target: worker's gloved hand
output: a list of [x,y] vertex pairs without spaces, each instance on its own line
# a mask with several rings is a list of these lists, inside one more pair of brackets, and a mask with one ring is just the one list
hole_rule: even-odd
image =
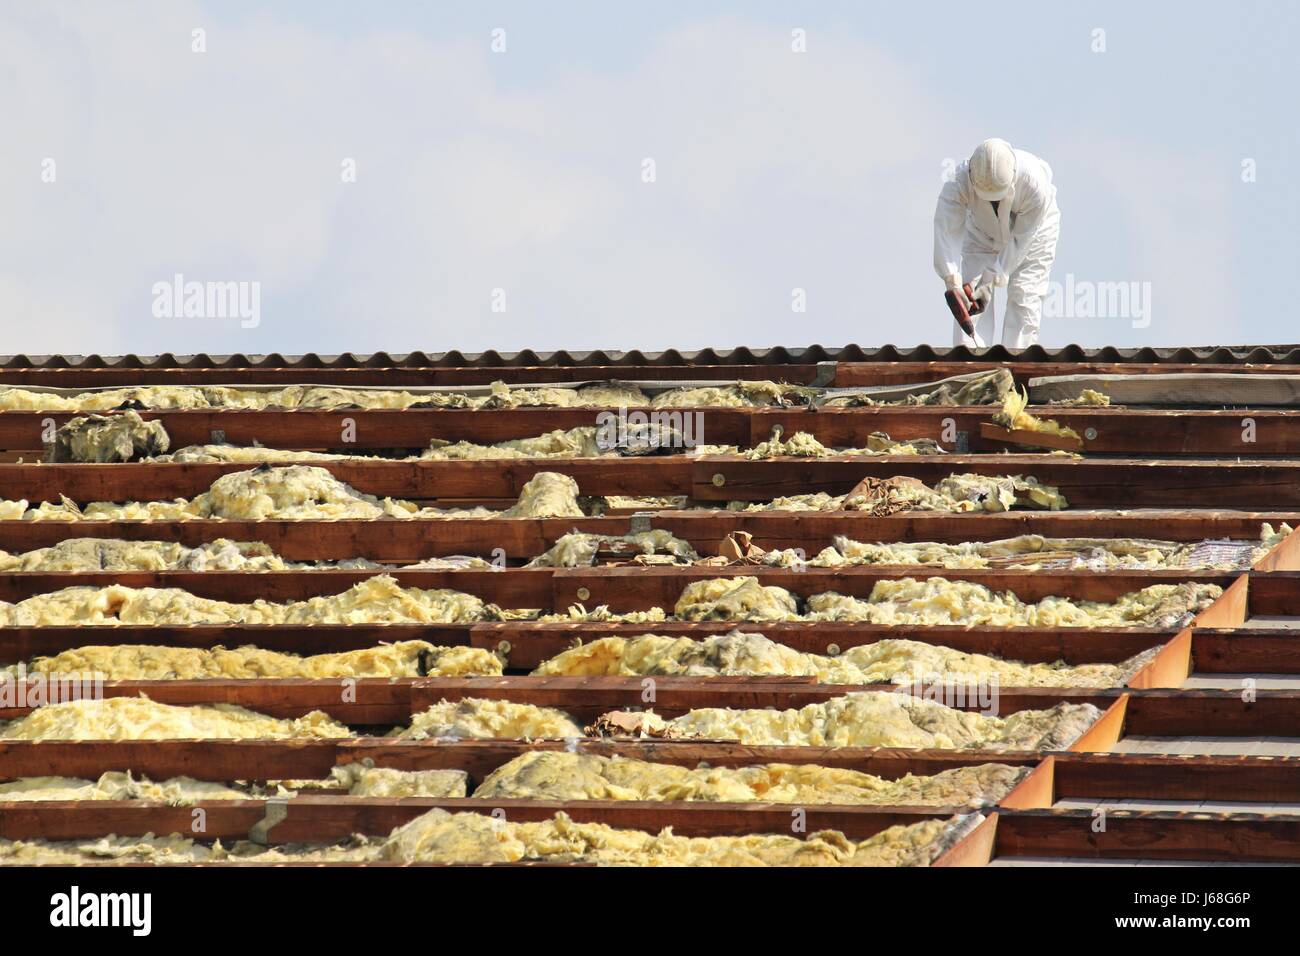
[[992,300],[995,288],[1006,285],[1006,277],[990,269],[982,273],[973,290],[973,299],[986,307]]
[[955,295],[958,301],[964,308],[969,309],[971,305],[971,301],[966,295],[964,290],[962,277],[958,274],[951,274],[945,278],[946,288]]

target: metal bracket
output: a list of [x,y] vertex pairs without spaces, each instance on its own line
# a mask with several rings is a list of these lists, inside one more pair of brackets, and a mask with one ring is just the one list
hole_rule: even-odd
[[629,527],[631,533],[642,533],[652,531],[652,512],[634,512],[629,519]]
[[838,362],[826,361],[817,363],[817,373],[812,382],[810,383],[812,387],[828,387],[834,380],[836,375]]
[[276,798],[265,801],[265,816],[249,830],[248,837],[249,841],[260,846],[268,846],[269,838],[269,832],[272,828],[285,820],[288,815],[288,800],[284,798]]
[[212,429],[210,433],[210,444],[226,444],[226,433],[224,429]]
[[954,447],[954,452],[960,454],[970,453],[970,433],[967,431],[958,431],[955,436]]

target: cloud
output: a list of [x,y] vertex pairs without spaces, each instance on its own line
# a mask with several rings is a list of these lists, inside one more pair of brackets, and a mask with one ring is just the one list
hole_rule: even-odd
[[[217,27],[199,6],[169,3],[156,6],[77,6],[6,15],[0,26],[0,106],[12,121],[3,150],[0,214],[20,227],[1,238],[0,306],[23,328],[6,351],[266,351],[686,346],[899,337],[898,316],[916,311],[914,295],[880,276],[929,275],[929,220],[945,148],[940,112],[908,70],[868,43],[814,33],[805,54],[793,53],[786,30],[730,18],[694,23],[664,34],[646,56],[615,71],[561,70],[533,88],[499,84],[487,36],[437,38],[378,31],[343,39],[268,17]],[[151,284],[179,272],[189,279],[261,281],[263,322],[249,331],[226,319],[158,320],[149,315]],[[790,312],[791,288],[807,288],[809,315]],[[44,156],[57,160],[57,183],[39,181]],[[191,52],[191,30],[206,28],[206,53]],[[356,160],[357,182],[340,181],[345,158]],[[494,289],[505,289],[506,313],[490,311]],[[645,158],[655,160],[656,182],[641,181]]]

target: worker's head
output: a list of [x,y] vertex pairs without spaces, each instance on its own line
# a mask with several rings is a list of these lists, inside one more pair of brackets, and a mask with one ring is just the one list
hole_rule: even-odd
[[994,138],[986,140],[977,146],[969,161],[969,172],[971,183],[978,197],[988,201],[997,201],[1005,198],[1010,192],[1014,183],[1016,168],[1016,157],[1013,149],[1005,140]]

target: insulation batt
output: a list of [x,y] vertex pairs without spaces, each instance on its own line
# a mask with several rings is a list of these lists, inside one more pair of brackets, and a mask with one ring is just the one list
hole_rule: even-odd
[[824,492],[779,497],[768,502],[729,502],[728,510],[749,512],[772,511],[860,511],[882,516],[908,511],[967,512],[981,511],[1002,512],[1018,508],[1061,510],[1068,507],[1068,501],[1056,487],[1039,483],[1031,476],[987,476],[966,473],[950,475],[931,489],[918,480],[901,476],[885,479],[867,479],[865,491],[833,496]]
[[340,738],[350,736],[347,728],[319,710],[295,719],[278,719],[231,704],[179,706],[158,703],[143,697],[114,697],[101,700],[75,700],[40,707],[23,717],[0,723],[0,739],[51,740],[249,739],[254,738]]
[[[762,460],[780,457],[796,457],[819,458],[835,456],[910,455],[923,455],[944,454],[943,448],[931,439],[918,439],[896,442],[883,432],[871,433],[866,447],[829,448],[823,445],[809,432],[796,431],[787,440],[775,435],[770,439],[760,443],[746,453],[745,457],[751,460]],[[708,454],[723,453],[715,450]]]
[[846,621],[893,625],[931,625],[1067,627],[1148,627],[1178,629],[1222,594],[1220,586],[1190,583],[1153,585],[1121,596],[1114,604],[1050,596],[1032,604],[1023,602],[1011,592],[997,593],[977,583],[939,578],[877,581],[866,600],[827,591],[808,597],[805,614],[798,613],[796,598],[782,587],[760,585],[756,577],[733,577],[694,582],[685,589],[671,617],[660,608],[618,614],[603,605],[589,612],[579,604],[569,608],[567,613],[540,615],[538,621],[575,621],[653,623],[668,620],[707,621]]
[[566,714],[556,709],[502,700],[464,698],[456,701],[444,700],[413,716],[410,726],[393,731],[390,736],[408,739],[453,738],[492,739],[577,738],[584,736],[581,727]]
[[[360,558],[337,561],[286,561],[262,542],[242,542],[221,538],[192,548],[175,542],[129,540],[105,538],[70,538],[46,548],[15,554],[0,551],[0,572],[15,571],[245,571],[249,572],[331,568],[383,570],[386,565]],[[404,567],[412,569],[467,569],[492,570],[498,566],[479,557],[463,556],[431,557]]]
[[851,648],[841,655],[833,657],[800,652],[756,633],[734,632],[700,639],[654,635],[601,638],[570,649],[544,662],[532,672],[537,675],[584,676],[813,676],[822,684],[909,684],[920,673],[927,681],[974,675],[984,682],[996,681],[1003,686],[1076,687],[1121,687],[1153,656],[1151,651],[1117,664],[1026,664],[909,640],[890,639]]
[[757,577],[747,577],[719,578],[693,582],[684,589],[674,609],[675,617],[690,621],[771,621],[794,620],[799,616],[796,598],[783,588],[761,585]]
[[892,827],[858,843],[837,831],[821,831],[802,838],[778,834],[706,837],[679,837],[668,828],[656,834],[636,830],[616,829],[602,824],[576,823],[563,812],[544,822],[518,823],[472,813],[451,814],[438,808],[393,831],[380,852],[384,859],[399,862],[502,863],[530,860],[636,866],[925,866],[946,846],[945,836],[955,824],[948,820],[932,820],[910,825]]
[[331,772],[332,782],[347,788],[350,796],[386,798],[420,797],[443,798],[463,798],[468,794],[468,776],[465,771],[456,769],[438,769],[418,771],[406,771],[387,768],[367,767],[357,762],[334,767]]
[[1018,392],[1013,389],[1006,395],[1002,409],[993,415],[993,422],[1007,429],[1042,433],[1080,440],[1080,436],[1073,429],[1060,425],[1057,421],[1040,419],[1027,412],[1028,398],[1027,392]]
[[234,541],[222,538],[192,548],[175,542],[88,538],[71,538],[48,547],[19,554],[0,552],[0,571],[129,571],[200,570],[243,571],[285,570],[294,565],[281,560],[266,544]]
[[455,590],[403,588],[388,574],[365,579],[343,593],[281,604],[259,600],[249,603],[231,603],[200,597],[178,588],[133,588],[117,585],[100,588],[76,587],[34,596],[14,604],[0,603],[0,626],[93,625],[141,624],[166,625],[243,623],[248,624],[291,624],[470,623],[494,618],[501,612],[471,595]]
[[[135,779],[130,773],[111,771],[94,780],[60,777],[22,778],[0,784],[0,801],[105,800],[144,800],[172,805],[189,805],[200,801],[263,799],[267,797],[292,798],[297,792],[279,787],[269,793],[252,785],[232,786],[180,776],[154,783],[146,778]],[[334,789],[344,787],[351,797],[411,797],[462,798],[467,795],[467,775],[465,771],[450,769],[411,771],[367,767],[354,763],[333,768],[329,779],[309,782]]]
[[186,805],[205,800],[233,800],[252,799],[253,793],[221,784],[180,776],[155,783],[145,778],[137,780],[131,774],[122,772],[106,772],[95,781],[63,777],[24,778],[0,784],[0,801],[105,800],[144,800],[175,805]]
[[1257,546],[1247,549],[1248,542],[1223,540],[1222,544],[1243,546],[1238,558],[1215,561],[1197,557],[1198,549],[1212,542],[1179,542],[1150,539],[1114,538],[1054,538],[1037,535],[1022,535],[1014,538],[956,544],[933,542],[862,543],[839,535],[833,545],[806,561],[796,551],[771,551],[762,556],[765,564],[787,568],[804,564],[815,568],[868,565],[915,565],[957,569],[1061,567],[1098,570],[1175,568],[1196,569],[1230,569],[1249,568],[1293,530],[1284,522],[1277,531],[1264,522]]
[[[229,649],[219,646],[211,649],[142,645],[86,646],[68,650],[51,657],[38,657],[25,667],[27,673],[69,674],[94,672],[107,680],[161,680],[295,678],[302,679],[497,676],[503,673],[500,660],[485,649],[462,646],[441,648],[424,641],[413,640],[344,652],[306,656],[262,650],[252,646]],[[15,667],[0,669],[14,674]]]
[[58,428],[46,457],[48,462],[95,462],[100,463],[125,462],[160,454],[169,450],[170,440],[162,423],[157,421],[144,421],[134,410],[109,416],[95,415],[75,418]]
[[527,567],[582,567],[592,565],[599,550],[606,549],[621,553],[634,553],[640,555],[667,555],[683,563],[692,563],[700,558],[689,543],[663,530],[653,530],[646,532],[635,532],[620,536],[612,536],[572,532],[563,536],[547,551],[528,562]]
[[384,841],[374,842],[357,837],[347,846],[294,845],[269,849],[241,841],[228,849],[219,843],[208,846],[177,835],[135,838],[107,837],[91,841],[0,841],[0,865],[115,863],[220,863],[230,861],[267,863],[286,862],[362,862],[373,861],[476,864],[511,863],[526,860],[628,866],[927,866],[983,816],[976,814],[891,827],[863,841],[854,841],[837,831],[819,831],[804,838],[775,834],[717,837],[678,837],[667,828],[657,834],[575,822],[563,812],[545,821],[516,823],[472,812],[454,813],[436,808],[392,832]]
[[743,744],[838,747],[895,747],[1008,751],[1036,751],[1065,749],[1097,720],[1101,711],[1089,704],[1060,703],[1049,709],[1018,711],[1005,718],[954,709],[933,701],[900,693],[858,692],[791,710],[702,708],[667,721],[648,713],[643,717],[648,731],[662,724],[671,736],[716,740],[732,740]]
[[536,751],[518,756],[489,774],[472,794],[477,799],[702,801],[917,806],[983,806],[997,803],[1027,774],[1028,770],[995,763],[954,769],[927,776],[908,775],[892,780],[853,770],[812,765],[768,764],[736,768],[716,767],[689,768],[626,758],[550,751]]
[[235,520],[290,520],[468,517],[580,517],[585,515],[577,501],[578,487],[572,477],[540,471],[522,488],[519,502],[508,510],[423,508],[411,502],[365,494],[338,480],[324,468],[302,465],[263,467],[222,476],[212,483],[209,491],[187,500],[114,503],[93,502],[81,507],[65,498],[58,506],[45,501],[32,509],[25,500],[0,502],[0,519],[45,520],[175,520],[217,518]]
[[866,601],[829,591],[808,598],[806,620],[851,621],[890,625],[937,625],[1059,627],[1151,627],[1171,629],[1181,627],[1220,596],[1223,590],[1215,585],[1189,583],[1153,585],[1121,596],[1114,604],[1051,596],[1034,603],[1024,603],[1011,592],[996,593],[983,585],[966,581],[951,581],[938,577],[920,580],[908,578],[877,581]]
[[615,382],[590,384],[576,388],[544,387],[511,387],[502,382],[493,382],[487,394],[368,389],[300,385],[260,390],[223,386],[137,386],[64,394],[17,388],[0,388],[0,410],[109,411],[127,405],[155,409],[204,409],[332,408],[399,409],[415,407],[489,409],[528,407],[596,407],[643,406],[666,407],[716,406],[734,407],[806,404],[822,390],[767,381],[746,381],[702,388],[674,388],[660,394],[652,401],[636,386]]
[[[596,442],[596,426],[580,426],[567,430],[555,430],[532,438],[516,439],[485,445],[464,441],[452,443],[435,439],[422,454],[396,459],[406,461],[431,460],[486,460],[532,458],[568,458],[613,457],[618,455],[618,451],[601,449]],[[221,444],[187,446],[167,455],[159,455],[149,459],[155,463],[182,462],[194,463],[353,460],[395,460],[373,455],[349,455],[333,453],[283,450],[259,446],[245,447]]]

